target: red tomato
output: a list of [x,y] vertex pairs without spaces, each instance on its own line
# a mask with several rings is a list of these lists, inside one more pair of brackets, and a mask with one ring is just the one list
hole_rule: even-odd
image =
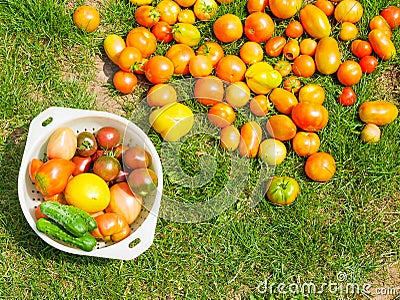
[[222,80],[214,76],[210,76],[204,77],[198,79],[195,84],[194,91],[194,96],[198,102],[204,105],[213,105],[223,101],[224,93],[224,86]]
[[274,23],[271,17],[267,14],[263,12],[254,12],[247,17],[245,21],[244,28],[244,32],[247,37],[250,41],[261,43],[266,41],[272,37],[275,28]]
[[262,48],[260,44],[256,42],[251,41],[247,41],[241,46],[239,54],[241,59],[247,64],[251,64],[262,61],[264,57],[264,53]]
[[37,189],[43,196],[50,197],[57,194],[63,192],[67,184],[70,177],[74,171],[76,167],[72,161],[64,159],[59,158],[55,158],[49,160],[41,165],[36,171],[34,181]]
[[154,7],[149,5],[142,5],[144,6],[139,6],[136,10],[134,14],[136,22],[140,25],[146,27],[151,27],[160,20],[160,11]]
[[311,56],[307,55],[300,55],[294,59],[292,69],[293,67],[293,73],[298,76],[306,78],[310,77],[314,74],[316,70],[316,66],[314,60]]
[[74,11],[73,18],[74,24],[79,28],[89,33],[95,31],[98,27],[100,23],[100,17],[99,13],[96,8],[90,6],[84,5],[79,7]]
[[79,174],[88,172],[91,166],[92,160],[93,159],[89,156],[85,157],[79,156],[74,156],[71,161],[75,163],[76,167],[72,175],[75,176]]
[[376,68],[378,65],[378,60],[373,56],[363,56],[359,62],[361,68],[363,72],[368,74],[374,72]]
[[291,92],[295,94],[299,91],[301,87],[301,83],[299,79],[295,76],[288,76],[283,82],[283,88],[286,90]]
[[213,67],[217,67],[216,66],[221,58],[225,56],[222,46],[215,42],[206,42],[203,44],[197,49],[196,54],[198,55],[200,54],[208,56],[211,59]]
[[232,124],[236,117],[236,114],[232,107],[229,104],[222,102],[212,105],[208,112],[208,119],[211,123],[220,128],[223,128],[227,126]]
[[330,180],[334,175],[336,171],[336,164],[334,159],[329,153],[323,152],[317,152],[308,157],[306,161],[305,168],[305,172],[308,177],[313,180],[323,182]]
[[285,58],[289,60],[293,60],[300,55],[300,50],[299,43],[296,39],[292,39],[288,41],[283,48],[283,54]]
[[213,27],[213,31],[215,35],[218,40],[224,43],[229,43],[237,40],[241,38],[243,33],[243,26],[241,21],[239,17],[235,15],[231,14],[224,14],[218,18],[214,23]]
[[287,36],[291,38],[296,38],[301,37],[304,31],[303,27],[300,22],[296,20],[292,20],[287,26],[285,30],[286,37]]
[[381,11],[380,15],[385,19],[392,29],[395,28],[397,28],[400,24],[400,8],[395,6],[388,6]]
[[151,32],[153,33],[157,40],[157,41],[167,43],[171,42],[173,39],[172,27],[167,23],[164,21],[160,21],[156,23],[155,23],[153,27],[151,28]]
[[292,70],[292,66],[289,61],[283,60],[278,60],[274,66],[274,70],[276,70],[280,73],[282,77],[289,75]]
[[155,52],[157,44],[157,42],[156,38],[152,32],[151,34],[151,31],[144,27],[136,27],[129,32],[126,38],[126,46],[131,47],[129,46],[136,47],[141,52],[142,56],[142,57],[146,58],[148,57]]
[[329,116],[328,117],[328,112],[325,107],[320,104],[316,103],[306,102],[299,102],[292,110],[291,116],[293,121],[297,126],[305,131],[312,132],[323,129],[327,125]]
[[332,15],[334,12],[335,7],[331,1],[327,0],[318,0],[313,4],[316,6],[320,9],[328,16]]
[[343,62],[339,67],[336,74],[338,79],[340,83],[346,86],[351,86],[357,84],[360,80],[362,76],[362,70],[360,66],[357,62],[350,60],[346,60],[348,61]]
[[169,58],[173,64],[174,66],[174,74],[178,74],[187,75],[189,74],[189,63],[191,59],[195,56],[195,54],[194,50],[190,47],[184,44],[173,44],[168,50],[165,55],[165,57]]
[[300,156],[308,156],[312,154],[317,152],[320,146],[320,139],[318,135],[316,133],[312,132],[305,132],[301,131],[296,133],[296,134],[292,140],[292,147],[296,154]]
[[104,149],[110,149],[117,146],[120,140],[120,134],[118,130],[114,127],[110,126],[106,126],[99,129],[96,134],[96,138],[98,143],[98,146]]
[[370,43],[367,41],[356,39],[351,43],[350,48],[351,51],[356,57],[361,58],[365,56],[371,55],[372,51],[372,47]]
[[115,242],[121,241],[130,235],[130,228],[124,217],[116,213],[105,213],[99,215],[95,217],[95,220],[98,225],[98,227],[93,231],[91,233],[96,239],[111,240]]
[[351,87],[346,87],[344,88],[343,88],[342,92],[338,99],[338,101],[341,105],[345,106],[349,106],[353,105],[356,101],[356,95],[354,91]]
[[133,72],[137,65],[138,64],[142,61],[142,55],[140,51],[135,47],[125,47],[121,52],[118,59],[118,65],[120,69],[126,72]]
[[247,0],[246,6],[247,10],[250,14],[256,12],[264,12],[265,8],[268,6],[269,2],[269,0]]
[[155,84],[164,83],[171,79],[171,78],[174,73],[174,66],[171,60],[164,56],[154,56],[149,59],[145,65],[145,76],[150,82]]
[[276,57],[281,55],[284,47],[285,47],[286,43],[286,39],[284,37],[280,36],[277,36],[270,39],[266,42],[265,47],[266,54],[270,56],[271,57]]
[[114,74],[113,79],[113,83],[115,88],[120,92],[124,94],[131,94],[137,85],[137,77],[133,73],[120,70]]
[[286,141],[292,139],[296,134],[297,130],[296,126],[292,120],[291,118],[286,115],[280,114],[276,115],[274,115],[269,118],[266,123],[266,128],[270,136],[278,140],[282,141]]
[[238,56],[234,55],[227,55],[222,58],[217,65],[216,69],[216,73],[217,77],[223,80],[230,82],[237,82],[243,80],[245,76],[246,68],[247,70],[246,65]]
[[172,0],[162,0],[162,1],[158,3],[156,7],[157,9],[160,13],[160,21],[164,21],[170,25],[172,25],[176,23],[178,19],[178,15],[181,10],[180,6],[174,1]]
[[194,77],[202,77],[210,75],[213,69],[213,67],[211,59],[207,56],[199,54],[191,58],[189,62],[189,73]]

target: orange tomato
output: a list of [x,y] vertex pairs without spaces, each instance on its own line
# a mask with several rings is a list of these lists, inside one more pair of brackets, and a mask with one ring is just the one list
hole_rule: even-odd
[[258,116],[264,116],[268,113],[270,105],[270,103],[266,95],[255,95],[250,101],[249,107],[251,112],[255,115]]
[[164,21],[170,25],[172,25],[176,23],[178,19],[178,15],[181,10],[180,6],[174,1],[172,0],[162,0],[156,5],[156,9],[160,12],[160,21]]
[[321,39],[330,35],[331,31],[331,26],[328,18],[323,11],[316,6],[312,4],[308,4],[300,10],[300,21],[305,31],[312,37],[317,39]]
[[234,55],[228,55],[221,58],[216,67],[216,76],[223,80],[230,82],[236,82],[241,81],[244,79],[246,71],[246,64],[238,56]]
[[251,14],[251,13],[258,12],[264,12],[269,3],[269,0],[248,0],[246,4],[247,11]]
[[324,102],[326,96],[324,88],[318,84],[307,84],[302,87],[301,87],[299,91],[298,98],[299,102],[310,102],[314,103],[321,104]]
[[213,69],[213,67],[211,59],[207,56],[199,54],[191,58],[189,62],[189,73],[194,77],[202,77],[210,75]]
[[187,9],[183,9],[185,10],[181,10],[178,15],[178,22],[192,24],[194,24],[196,20],[196,17],[193,11],[194,10]]
[[294,106],[297,105],[298,101],[295,95],[292,93],[282,88],[277,87],[279,88],[274,88],[269,95],[269,99],[273,104],[276,110],[281,113],[284,114],[289,115],[291,112]]
[[238,148],[241,156],[243,156],[252,158],[257,156],[262,137],[262,129],[260,125],[255,121],[251,121],[244,124],[241,129],[241,136]]
[[206,42],[199,47],[196,52],[197,55],[201,54],[207,56],[211,59],[213,67],[217,67],[216,66],[221,58],[225,56],[224,51],[220,44],[214,42],[208,41],[210,42]]
[[331,1],[327,0],[318,0],[313,4],[316,6],[320,9],[328,16],[332,15],[334,12],[335,7]]
[[367,41],[357,39],[352,42],[350,46],[350,51],[351,49],[352,54],[359,58],[373,54],[372,53],[372,48],[371,44]]
[[167,51],[165,55],[166,57],[170,59],[174,66],[174,74],[187,75],[189,74],[189,63],[192,58],[195,57],[195,53],[193,49],[190,47],[184,44],[173,44]]
[[360,2],[353,0],[344,0],[340,2],[339,2],[334,11],[334,16],[337,22],[347,22],[354,23],[358,22],[361,18],[363,14],[363,8]]
[[220,141],[221,145],[225,150],[229,151],[233,151],[237,149],[239,145],[240,139],[240,133],[238,129],[233,125],[230,125],[223,128],[220,133]]
[[332,37],[325,37],[320,39],[317,46],[314,58],[316,65],[318,71],[323,74],[328,75],[335,73],[339,67],[341,60],[341,54],[339,50],[338,42]]
[[368,39],[371,44],[372,48],[377,55],[382,59],[384,60],[388,60],[393,57],[396,53],[396,49],[392,41],[382,30],[378,29],[373,29],[368,35]]
[[334,159],[329,153],[323,152],[318,152],[310,155],[307,159],[305,165],[305,172],[308,177],[313,180],[323,182],[330,180],[334,175],[336,171],[336,164]]
[[208,119],[211,123],[220,128],[223,128],[227,126],[232,124],[236,117],[236,114],[232,107],[229,104],[222,102],[215,104],[211,106],[208,112]]
[[286,39],[282,36],[275,36],[277,37],[273,37],[266,42],[265,47],[266,54],[271,57],[276,57],[281,55],[284,48],[286,44]]
[[251,41],[260,43],[266,41],[272,37],[275,28],[274,23],[271,17],[267,14],[263,12],[254,12],[248,16],[245,20],[244,27],[244,32],[247,38]]
[[99,13],[97,9],[91,6],[85,5],[79,7],[74,11],[73,18],[74,24],[79,28],[89,33],[95,31],[98,27],[100,23],[100,17]]
[[312,132],[305,132],[301,131],[296,133],[296,134],[292,140],[292,147],[296,154],[300,156],[308,156],[318,151],[320,146],[320,139],[318,135],[316,133]]
[[134,14],[136,22],[141,26],[147,27],[151,27],[160,20],[160,13],[155,7],[148,5],[144,5],[137,8]]
[[144,27],[136,27],[131,30],[128,34],[126,38],[126,46],[131,47],[136,47],[141,53],[143,58],[147,58],[148,57],[155,52],[157,44],[157,42],[156,38],[152,32],[148,29]]
[[317,42],[313,39],[309,38],[304,38],[306,39],[302,39],[299,44],[300,50],[300,54],[312,56],[314,56],[316,51],[317,46]]
[[215,104],[223,101],[224,93],[224,86],[222,81],[218,77],[212,76],[204,77],[198,79],[195,84],[194,89],[194,96],[198,102],[206,106]]
[[250,99],[250,90],[246,83],[242,81],[238,81],[240,82],[235,82],[227,86],[225,92],[225,98],[226,102],[230,104],[232,107],[236,108],[245,106],[249,101]]
[[266,123],[266,129],[270,136],[280,141],[286,141],[292,139],[296,134],[297,130],[296,126],[292,120],[291,118],[286,115],[280,114],[276,115],[274,115],[269,118]]
[[150,58],[145,65],[145,75],[147,80],[154,84],[165,83],[171,79],[174,72],[174,66],[171,60],[164,56],[157,55]]
[[280,60],[276,62],[274,66],[274,70],[276,70],[280,73],[282,77],[284,77],[290,74],[292,70],[292,66],[291,63],[285,60]]
[[287,36],[291,38],[296,38],[301,37],[304,31],[303,27],[300,22],[296,20],[292,20],[287,26],[285,30],[286,37]]
[[352,23],[348,22],[342,22],[341,29],[339,34],[339,38],[344,41],[348,41],[354,39],[357,35],[358,33],[358,29],[356,25]]
[[233,42],[241,38],[243,33],[243,26],[241,21],[239,17],[235,15],[231,14],[225,14],[216,19],[213,26],[213,31],[215,35],[218,40],[224,43],[228,43]]
[[247,64],[251,64],[262,61],[264,57],[264,53],[262,48],[260,44],[256,42],[248,41],[244,43],[240,49],[239,54],[241,59]]
[[336,74],[339,81],[339,82],[345,86],[352,86],[358,83],[363,75],[361,67],[358,62],[352,60],[348,60],[344,62],[339,66],[339,67]]
[[327,125],[329,117],[328,112],[325,107],[320,104],[309,102],[299,102],[292,110],[291,116],[294,123],[300,128],[305,131],[312,132],[323,129]]
[[370,20],[369,25],[370,30],[378,29],[382,30],[390,39],[392,36],[392,31],[390,26],[384,18],[380,15],[376,16],[375,16]]
[[133,72],[135,68],[135,64],[136,65],[142,61],[142,55],[140,51],[135,47],[125,47],[121,52],[118,59],[118,65],[120,69],[126,72]]
[[280,19],[288,19],[294,16],[298,11],[301,7],[303,1],[301,0],[270,0],[269,3],[269,7],[274,16],[275,16]]
[[290,76],[283,80],[283,89],[284,89],[294,94],[298,93],[301,87],[301,83],[299,79],[295,76]]
[[313,58],[311,56],[307,55],[300,55],[294,59],[292,69],[293,67],[293,73],[298,76],[306,78],[310,77],[315,73],[316,69],[315,63]]
[[300,50],[299,43],[296,39],[292,39],[288,41],[283,48],[283,54],[285,58],[289,60],[293,60],[300,55]]
[[172,85],[168,84],[166,84],[160,83],[162,84],[157,84],[151,87],[148,92],[146,98],[146,100],[149,106],[163,106],[177,101],[177,94],[175,89]]
[[114,74],[113,79],[113,84],[116,89],[120,92],[124,94],[129,94],[133,92],[137,85],[138,80],[137,79],[136,75],[130,72],[126,72],[122,70],[119,70]]

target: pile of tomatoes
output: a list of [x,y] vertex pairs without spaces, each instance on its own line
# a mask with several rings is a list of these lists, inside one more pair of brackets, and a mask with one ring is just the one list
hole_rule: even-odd
[[[150,0],[130,0],[136,6],[135,19],[138,25],[127,33],[126,37],[110,34],[104,39],[104,50],[109,59],[119,67],[113,78],[114,87],[124,94],[132,93],[138,82],[137,76],[142,76],[153,85],[147,96],[149,106],[159,109],[168,106],[168,114],[173,114],[173,103],[177,101],[176,94],[169,84],[177,77],[196,77],[193,89],[196,101],[208,107],[208,120],[221,129],[221,146],[230,151],[238,150],[242,156],[253,157],[258,156],[268,164],[277,165],[286,157],[286,146],[282,143],[290,140],[297,155],[308,157],[305,166],[306,174],[315,181],[327,181],[334,175],[336,168],[335,161],[330,154],[318,151],[320,144],[317,132],[325,127],[328,121],[328,112],[323,105],[325,94],[323,87],[312,83],[302,86],[302,78],[310,78],[317,72],[321,75],[333,75],[344,86],[338,101],[345,106],[356,104],[356,94],[352,88],[366,74],[374,72],[378,64],[378,59],[387,60],[395,56],[396,50],[391,39],[392,31],[400,25],[400,8],[392,6],[386,8],[368,22],[370,31],[366,40],[358,38],[358,23],[363,15],[363,8],[360,2],[353,0],[318,0],[309,5],[300,0],[283,1],[277,0],[247,0],[246,7],[249,14],[244,20],[233,14],[228,13],[218,16],[219,7],[236,0],[162,0],[153,6]],[[263,141],[260,123],[255,121],[244,123],[239,130],[233,125],[237,110],[246,106],[256,117],[269,116],[272,106],[276,113],[270,116],[264,125],[269,137]],[[339,41],[351,41],[350,50],[354,58],[342,62]],[[210,22],[212,36],[202,38],[197,27],[199,21]],[[226,55],[224,49],[226,44],[241,41],[237,54]],[[155,54],[157,47],[160,43],[169,45],[164,55]],[[340,28],[338,40],[331,36],[332,28]],[[281,24],[285,24],[284,34],[277,34],[276,27]],[[391,115],[397,117],[397,108],[390,107]],[[170,124],[175,132],[179,132],[178,124]],[[175,106],[177,116],[183,110]],[[187,132],[190,123],[180,131]],[[379,106],[374,102],[369,106]],[[365,141],[377,141],[372,138]]]
[[[32,158],[29,167],[29,177],[43,197],[44,201],[54,201],[75,206],[92,215],[98,224],[98,228],[108,228],[108,233],[94,232],[95,237],[106,241],[110,239],[116,242],[127,237],[131,231],[125,229],[136,220],[142,209],[142,199],[155,189],[158,181],[157,176],[151,168],[152,157],[144,148],[137,146],[128,146],[121,143],[120,132],[113,126],[104,126],[94,133],[87,131],[83,131],[76,134],[70,127],[61,127],[55,130],[48,139],[44,159]],[[42,217],[39,204],[36,210],[37,219]],[[119,233],[124,228],[124,235]]]

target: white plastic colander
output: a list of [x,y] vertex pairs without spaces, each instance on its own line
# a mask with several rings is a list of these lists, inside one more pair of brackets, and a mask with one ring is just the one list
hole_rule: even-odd
[[[126,260],[134,259],[149,248],[153,242],[163,188],[163,173],[160,158],[153,144],[146,134],[136,125],[124,118],[107,112],[75,109],[58,107],[51,107],[41,113],[31,121],[25,148],[20,168],[18,182],[18,191],[20,204],[25,217],[29,224],[39,237],[52,246],[63,251],[74,254]],[[108,242],[98,242],[94,250],[88,252],[69,246],[47,236],[36,229],[35,208],[44,200],[30,179],[29,174],[29,163],[34,158],[44,159],[47,142],[52,132],[56,129],[63,126],[72,128],[77,134],[82,131],[95,132],[103,126],[112,126],[120,131],[123,144],[130,146],[139,146],[150,152],[152,159],[151,167],[158,177],[158,186],[154,193],[143,198],[143,207],[139,216],[131,226],[131,235],[118,243]]]

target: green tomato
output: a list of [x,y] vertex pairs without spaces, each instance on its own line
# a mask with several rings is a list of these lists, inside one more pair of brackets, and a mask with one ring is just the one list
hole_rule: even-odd
[[267,192],[267,198],[272,202],[279,205],[287,205],[293,203],[299,193],[299,186],[297,181],[293,178],[286,176],[276,176],[269,182],[269,186]]

